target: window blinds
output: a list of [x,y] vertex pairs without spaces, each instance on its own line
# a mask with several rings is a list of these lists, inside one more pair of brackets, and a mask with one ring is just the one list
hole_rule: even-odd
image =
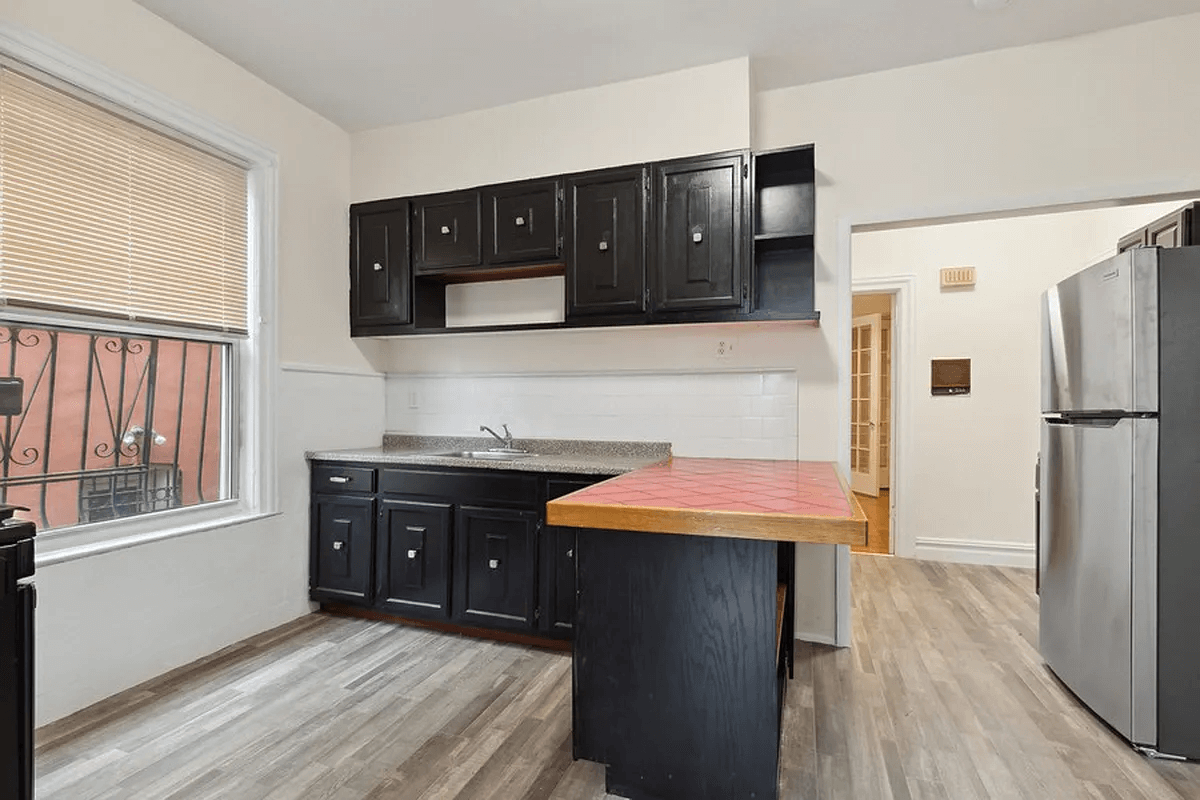
[[245,334],[247,330],[247,177],[245,169],[11,70],[0,67],[0,299],[7,304],[77,312]]

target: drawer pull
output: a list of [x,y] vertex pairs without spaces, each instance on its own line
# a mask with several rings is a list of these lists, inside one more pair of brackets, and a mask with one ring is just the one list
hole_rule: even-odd
[[335,541],[332,546],[334,550],[338,551],[342,550],[344,546],[344,542],[340,541]]
[[489,569],[495,570],[499,567],[500,563],[500,559],[490,559],[488,563]]
[[373,270],[378,272],[383,270],[383,265],[379,262],[374,262],[373,265]]
[[449,235],[451,232],[451,227],[444,225],[440,229],[441,235]]
[[417,526],[406,526],[406,530],[410,532],[419,533],[423,533],[427,530],[425,527]]
[[346,476],[332,476],[328,478],[330,483],[342,484],[346,484],[350,483],[352,479]]
[[407,556],[410,560],[418,558],[419,553],[419,549],[409,549],[407,552]]
[[573,558],[573,548],[567,551],[566,556],[568,559]]
[[332,520],[335,524],[339,524],[348,525],[352,524],[352,520],[340,518],[336,518]]

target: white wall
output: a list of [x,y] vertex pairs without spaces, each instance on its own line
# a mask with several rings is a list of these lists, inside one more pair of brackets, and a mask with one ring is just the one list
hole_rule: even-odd
[[305,448],[376,445],[383,430],[383,383],[348,336],[347,213],[350,196],[350,139],[343,131],[128,0],[2,0],[0,22],[46,37],[121,75],[149,87],[274,149],[279,154],[279,335],[283,360],[351,370],[361,377],[288,370],[279,380],[278,469],[282,513],[272,518],[39,568],[37,723],[42,724],[252,634],[307,613],[307,528]]
[[556,95],[436,120],[365,131],[353,135],[353,197],[359,201],[455,189],[485,184],[748,147],[750,143],[751,96],[749,59],[742,58],[707,66]]
[[[765,149],[814,141],[817,174],[816,305],[823,313],[819,335],[802,340],[797,357],[806,365],[799,374],[801,453],[844,458],[848,452],[850,239],[851,226],[1114,198],[1200,190],[1200,153],[1189,145],[1200,122],[1200,104],[1183,101],[1168,76],[1188,73],[1194,61],[1194,44],[1200,36],[1200,15],[1190,15],[1078,38],[948,60],[891,71],[761,93],[757,97],[756,148]],[[895,454],[902,482],[892,492],[903,497],[905,447]],[[1131,97],[1137,109],[1153,109],[1153,113],[1129,112]]]
[[[924,558],[1034,566],[1033,466],[1039,445],[1040,375],[1040,294],[1055,282],[1115,252],[1118,238],[1181,206],[1182,201],[860,233],[853,236],[853,275],[856,280],[906,274],[915,276],[911,329],[908,391],[897,398],[908,413],[896,433],[908,453],[904,494],[895,496],[897,546]],[[929,361],[934,358],[971,358],[972,388],[968,396],[930,396]],[[938,270],[950,266],[976,266],[978,280],[974,289],[941,291]]]

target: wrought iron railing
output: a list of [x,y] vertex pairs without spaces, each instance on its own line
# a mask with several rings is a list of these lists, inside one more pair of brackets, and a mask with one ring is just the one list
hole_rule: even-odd
[[0,502],[27,506],[45,530],[221,499],[223,363],[228,345],[212,342],[0,324],[0,370],[24,380],[25,392],[21,413],[0,422]]

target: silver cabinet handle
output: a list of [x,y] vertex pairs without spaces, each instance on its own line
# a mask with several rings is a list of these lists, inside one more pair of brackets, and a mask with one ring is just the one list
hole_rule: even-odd
[[703,240],[703,231],[698,228],[692,232],[692,241],[695,243],[701,243]]
[[336,524],[340,524],[349,525],[353,522],[349,519],[336,518],[332,521]]
[[329,482],[334,483],[341,484],[345,484],[351,482],[351,478],[344,476],[329,476]]
[[598,248],[600,252],[606,252],[609,248],[609,244],[607,240],[603,240],[599,242]]
[[373,270],[376,271],[382,271],[383,267],[381,263],[379,262],[374,262],[373,265]]
[[500,563],[499,559],[490,559],[488,563],[489,568],[493,570],[497,569],[499,567]]
[[524,226],[526,222],[525,218],[521,216],[517,216],[514,220],[515,225],[519,227]]
[[451,227],[443,225],[440,229],[441,235],[449,235],[451,232]]
[[333,544],[333,550],[342,550],[345,542],[339,541],[334,541]]
[[415,549],[409,549],[407,552],[407,556],[410,560],[412,559],[416,559],[419,551]]
[[568,550],[566,554],[567,558],[573,558],[573,548]]
[[406,530],[410,532],[421,533],[425,532],[427,528],[420,526],[410,526],[406,526]]

